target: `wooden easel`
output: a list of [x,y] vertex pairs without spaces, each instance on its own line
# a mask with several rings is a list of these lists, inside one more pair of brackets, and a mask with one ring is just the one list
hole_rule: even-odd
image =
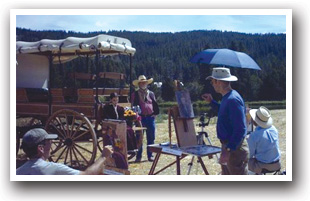
[[[206,168],[202,159],[203,156],[209,156],[209,158],[221,151],[220,147],[216,147],[209,145],[198,145],[194,123],[194,115],[189,93],[188,91],[182,89],[182,82],[175,80],[176,97],[179,107],[178,105],[168,109],[168,118],[169,140],[169,146],[157,145],[148,145],[149,150],[156,153],[155,159],[150,170],[149,175],[157,174],[162,171],[176,163],[177,167],[177,174],[180,175],[181,174],[180,167],[180,161],[188,155],[192,155],[193,157],[197,157],[199,162],[200,163],[205,174],[207,175],[209,174]],[[156,166],[158,161],[161,154],[171,155],[176,157],[176,161],[169,164],[156,172],[155,171]],[[172,147],[172,131],[171,127],[172,119],[174,124],[178,147]],[[180,105],[181,111],[178,110]],[[180,112],[183,116],[181,118]]]
[[171,135],[172,137],[171,128],[171,118],[173,118],[173,121],[175,129],[178,145],[179,147],[192,146],[197,145],[197,141],[196,137],[195,126],[193,120],[195,118],[181,118],[179,115],[179,111],[178,106],[173,106],[175,107],[169,108],[169,127],[169,132],[170,146],[171,144]]
[[[177,168],[177,175],[181,175],[180,166],[180,161],[187,156],[190,155],[197,158],[205,174],[207,175],[209,174],[206,168],[202,159],[203,156],[207,156],[211,157],[215,154],[219,153],[221,149],[219,147],[215,147],[210,145],[198,145],[193,119],[195,118],[183,118],[179,117],[179,113],[178,106],[174,106],[176,107],[169,108],[168,111],[169,144],[169,148],[158,145],[149,145],[150,151],[155,152],[156,156],[149,173],[149,175],[157,174],[171,166],[176,164]],[[156,172],[155,171],[156,166],[158,161],[161,154],[171,155],[176,157],[176,161],[169,164]],[[172,137],[172,128],[171,130],[172,117],[174,124],[175,130],[178,143],[178,149],[172,147],[171,139]],[[188,150],[193,149],[204,150],[200,153],[189,153]]]

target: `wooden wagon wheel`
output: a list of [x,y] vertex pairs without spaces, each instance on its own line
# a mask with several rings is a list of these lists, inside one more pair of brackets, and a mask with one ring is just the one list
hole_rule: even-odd
[[58,140],[54,140],[51,149],[51,155],[50,159],[51,161],[63,163],[71,167],[82,170],[85,169],[93,163],[96,157],[97,147],[97,137],[94,130],[92,125],[86,116],[73,110],[64,109],[56,112],[49,118],[46,124],[45,128],[48,133],[53,133],[58,134],[59,137]]
[[104,144],[103,142],[103,138],[99,138],[97,144],[97,146],[100,152],[102,153]]

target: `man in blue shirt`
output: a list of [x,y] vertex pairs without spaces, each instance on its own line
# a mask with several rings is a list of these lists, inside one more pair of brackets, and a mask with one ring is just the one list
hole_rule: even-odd
[[217,136],[222,144],[222,150],[221,155],[219,161],[222,167],[222,175],[239,175],[248,174],[247,166],[248,160],[248,150],[247,143],[244,139],[246,135],[247,128],[246,127],[246,119],[245,115],[246,111],[244,102],[242,98],[239,93],[231,88],[230,82],[239,80],[237,77],[230,74],[230,70],[227,68],[214,68],[211,76],[207,77],[206,80],[211,79],[211,83],[216,92],[222,94],[222,99],[221,104],[218,103],[213,99],[211,94],[205,94],[201,96],[206,102],[210,103],[212,108],[218,112],[217,129]]
[[255,131],[251,133],[247,140],[249,145],[250,155],[249,166],[249,170],[257,174],[261,174],[262,169],[266,169],[270,171],[275,171],[281,169],[280,158],[281,154],[280,154],[278,133],[277,129],[272,125],[272,118],[269,110],[263,106],[258,109],[253,109],[249,111],[254,124],[256,127]]

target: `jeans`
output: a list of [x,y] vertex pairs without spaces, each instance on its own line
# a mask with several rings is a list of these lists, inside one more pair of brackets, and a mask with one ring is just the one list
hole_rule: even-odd
[[[155,138],[155,118],[150,116],[151,117],[142,117],[141,123],[142,121],[142,126],[148,128],[146,129],[147,145],[149,145],[154,144]],[[140,159],[142,158],[143,147],[143,143],[142,142],[141,149],[140,147],[137,154],[137,158]],[[147,148],[147,154],[148,158],[152,157],[152,152],[150,152]]]

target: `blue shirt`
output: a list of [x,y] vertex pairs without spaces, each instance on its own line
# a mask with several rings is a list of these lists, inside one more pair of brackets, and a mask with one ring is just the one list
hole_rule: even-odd
[[237,91],[233,90],[224,95],[220,104],[213,100],[211,103],[212,108],[218,111],[217,130],[217,137],[222,141],[227,143],[226,147],[232,150],[236,150],[239,145],[241,144],[243,140],[246,135],[247,130],[246,123],[246,119],[245,115],[246,111],[243,99]]
[[255,131],[251,133],[248,139],[248,143],[250,152],[250,158],[256,157],[255,158],[259,161],[265,163],[271,163],[276,161],[279,160],[281,155],[279,147],[278,131],[277,130],[274,126],[272,126],[268,128],[262,128],[258,126],[259,127],[256,127]]

